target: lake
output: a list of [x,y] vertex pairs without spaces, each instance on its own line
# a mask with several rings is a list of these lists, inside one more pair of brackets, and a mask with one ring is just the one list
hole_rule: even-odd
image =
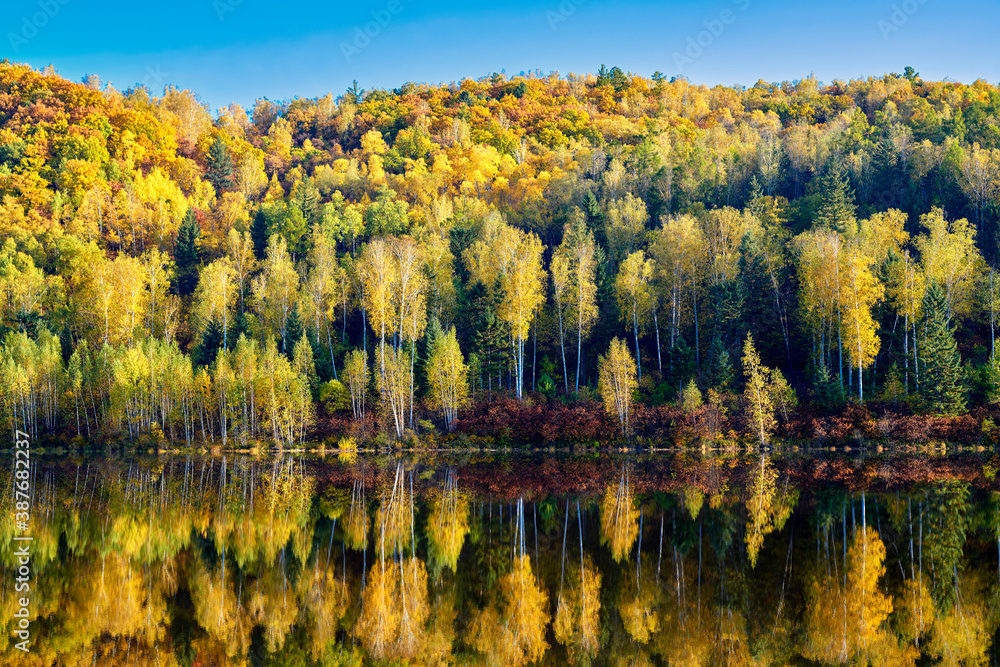
[[[253,457],[180,455],[98,458],[36,457],[29,481],[31,500],[28,525],[17,526],[14,493],[4,493],[0,621],[6,626],[0,659],[3,665],[502,665],[997,664],[1000,650],[1000,495],[995,478],[1000,462],[990,454],[841,454],[444,454]],[[0,472],[8,489],[18,489],[10,462]]]

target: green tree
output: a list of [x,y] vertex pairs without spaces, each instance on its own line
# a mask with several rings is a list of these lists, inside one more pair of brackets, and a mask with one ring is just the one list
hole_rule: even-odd
[[709,351],[709,358],[708,375],[711,388],[722,391],[731,391],[734,373],[729,352],[722,343],[720,336],[714,336]]
[[929,286],[923,300],[922,345],[920,351],[921,365],[920,391],[930,410],[940,415],[959,415],[966,411],[965,379],[960,356],[948,316],[944,291],[936,281]]
[[285,325],[285,331],[279,342],[282,348],[282,352],[291,360],[293,358],[294,348],[302,337],[304,329],[299,311],[298,306],[294,305],[291,310]]
[[206,178],[214,187],[219,194],[233,186],[234,166],[229,152],[221,136],[217,135],[210,147],[206,160]]
[[854,195],[851,190],[839,161],[834,161],[828,168],[820,183],[821,191],[821,201],[815,217],[815,224],[839,232],[848,236],[853,236],[857,231],[856,207],[854,203]]
[[198,271],[197,267],[200,255],[200,243],[201,231],[193,209],[189,208],[179,229],[174,253],[177,281],[177,292],[182,295],[188,295],[192,293],[198,281]]
[[258,208],[254,216],[250,233],[253,246],[254,255],[257,261],[262,261],[266,258],[269,234],[267,217],[262,208]]

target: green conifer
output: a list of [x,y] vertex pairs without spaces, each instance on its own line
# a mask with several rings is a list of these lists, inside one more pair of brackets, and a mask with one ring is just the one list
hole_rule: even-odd
[[211,318],[206,329],[202,334],[201,339],[193,354],[195,363],[206,366],[211,365],[215,360],[219,351],[223,346],[223,329],[221,324],[217,318]]
[[821,181],[821,202],[816,214],[815,225],[825,227],[853,237],[857,231],[856,207],[854,203],[854,196],[839,161],[833,161]]
[[231,156],[221,136],[217,136],[210,147],[206,160],[206,179],[214,185],[217,194],[232,187],[234,167]]
[[708,373],[711,388],[721,391],[731,391],[734,378],[734,373],[730,355],[723,344],[719,336],[714,336],[708,352]]
[[179,228],[174,255],[176,267],[177,285],[178,294],[187,295],[192,293],[198,282],[198,265],[200,253],[200,241],[201,231],[193,210],[189,208]]
[[266,253],[268,241],[268,223],[266,215],[262,209],[258,208],[255,214],[251,227],[250,233],[254,248],[254,252],[255,258],[259,261],[263,261],[266,257]]
[[815,374],[812,385],[813,402],[816,407],[823,411],[828,411],[836,409],[840,407],[844,404],[844,397],[841,385],[835,377],[831,375],[828,369],[825,365],[821,365]]
[[924,315],[921,326],[923,336],[921,354],[920,392],[932,412],[943,415],[957,415],[966,413],[966,397],[965,374],[961,363],[961,359],[949,320],[944,292],[939,284],[933,282],[927,289],[922,306]]
[[303,337],[303,326],[297,305],[292,308],[288,316],[285,326],[284,333],[281,343],[282,347],[282,352],[291,360],[295,344]]

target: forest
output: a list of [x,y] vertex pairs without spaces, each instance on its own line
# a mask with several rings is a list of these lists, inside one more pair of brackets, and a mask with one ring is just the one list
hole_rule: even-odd
[[924,81],[913,69],[865,79],[707,87],[656,73],[649,78],[602,65],[596,74],[497,74],[445,84],[406,83],[394,90],[351,88],[340,95],[210,109],[190,90],[115,89],[91,75],[78,83],[4,59],[0,64],[0,414],[5,427],[52,439],[298,444],[332,437],[413,441],[608,441],[627,438],[678,442],[833,437],[855,433],[900,440],[1000,438],[1000,355],[996,349],[1000,246],[1000,88],[987,82]]

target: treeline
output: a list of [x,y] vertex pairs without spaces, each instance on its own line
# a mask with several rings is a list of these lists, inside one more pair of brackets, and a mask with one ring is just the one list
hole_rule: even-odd
[[[1000,89],[987,83],[924,82],[916,72],[821,85],[814,79],[741,88],[693,86],[684,79],[645,78],[602,67],[597,75],[490,77],[447,85],[413,85],[277,103],[260,99],[249,113],[233,104],[214,115],[189,91],[114,90],[90,76],[82,85],[5,61],[0,67],[0,316],[4,330],[4,415],[9,427],[86,435],[155,432],[178,438],[302,440],[316,420],[335,412],[402,438],[408,430],[461,427],[461,407],[499,395],[589,398],[597,389],[627,435],[631,404],[711,404],[751,422],[768,410],[783,411],[805,402],[822,411],[875,399],[947,416],[1000,398],[1000,363],[993,342],[998,299],[996,194],[1000,183]],[[758,359],[769,403],[752,404],[740,371],[748,335]]]

